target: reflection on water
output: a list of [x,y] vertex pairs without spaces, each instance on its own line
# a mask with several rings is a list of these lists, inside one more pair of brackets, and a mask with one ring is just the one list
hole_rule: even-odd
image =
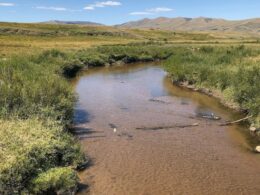
[[[198,92],[192,92],[191,90],[176,86],[174,86],[171,82],[169,78],[165,77],[163,83],[165,88],[170,95],[178,97],[182,99],[182,103],[184,100],[186,105],[189,101],[195,102],[197,104],[195,112],[201,115],[210,115],[214,112],[214,115],[221,116],[224,120],[229,121],[234,121],[239,119],[245,117],[244,115],[231,109],[226,107],[223,105],[216,99],[212,97],[202,94]],[[233,125],[228,127],[228,131],[233,138],[242,146],[251,151],[255,146],[259,144],[259,141],[251,135],[250,134],[248,128],[248,124],[241,122],[243,123]]]
[[73,119],[74,123],[78,124],[82,124],[87,123],[89,122],[91,117],[89,113],[84,109],[82,109],[81,110],[80,105],[77,105],[74,112],[75,114],[74,113],[74,117]]
[[[93,68],[79,75],[78,78],[72,81],[77,87],[77,92],[79,95],[79,101],[76,107],[74,121],[76,124],[87,123],[93,115],[91,116],[85,104],[90,104],[104,106],[110,101],[113,101],[121,111],[128,112],[136,106],[133,105],[137,103],[138,96],[147,96],[153,98],[165,96],[170,96],[178,98],[174,101],[179,101],[182,106],[182,109],[185,109],[185,105],[191,104],[196,105],[194,111],[197,116],[220,116],[225,120],[236,120],[243,117],[243,115],[224,106],[216,99],[200,93],[198,92],[193,92],[188,89],[183,88],[173,85],[171,81],[167,76],[166,72],[157,64],[134,64],[127,66],[120,66],[105,68]],[[228,131],[232,137],[245,147],[251,150],[259,142],[251,136],[246,128],[248,128],[246,124],[241,124],[239,125],[235,125],[228,127]],[[102,102],[104,97],[110,98],[107,103]],[[88,86],[89,93],[84,87]],[[114,82],[122,86],[115,86]]]

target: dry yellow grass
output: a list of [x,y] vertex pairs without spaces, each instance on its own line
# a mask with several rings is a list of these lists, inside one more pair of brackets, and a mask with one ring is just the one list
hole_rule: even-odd
[[221,43],[227,44],[232,43],[257,43],[257,39],[258,38],[239,33],[221,33],[191,32],[193,33],[185,32],[181,32],[165,31],[149,29],[140,30],[134,29],[121,29],[112,27],[100,26],[63,25],[49,24],[29,24],[7,23],[0,23],[0,56],[23,53],[30,53],[54,48],[64,50],[76,50],[93,46],[108,44],[126,44],[132,42],[136,42],[151,41],[172,43],[179,44],[184,44],[191,43],[195,44],[216,43],[220,44]]

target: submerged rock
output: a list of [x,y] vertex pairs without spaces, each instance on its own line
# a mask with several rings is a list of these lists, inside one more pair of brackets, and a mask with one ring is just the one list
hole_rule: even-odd
[[127,140],[132,140],[133,139],[133,135],[130,134],[126,132],[124,132],[119,134],[116,136],[123,137],[127,138]]
[[213,113],[208,114],[210,113],[197,113],[197,117],[203,118],[211,120],[221,120],[221,117],[219,116],[217,116]]
[[109,124],[110,128],[112,128],[113,129],[118,127],[114,124],[112,123],[111,123]]

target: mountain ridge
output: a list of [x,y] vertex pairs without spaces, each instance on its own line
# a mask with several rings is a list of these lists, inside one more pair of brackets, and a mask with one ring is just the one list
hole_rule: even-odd
[[52,20],[48,21],[41,22],[39,23],[48,24],[62,24],[66,25],[64,24],[80,25],[96,26],[104,26],[103,24],[94,22],[86,21],[69,21],[55,20]]
[[161,17],[152,19],[146,18],[140,20],[127,22],[116,26],[116,27],[121,28],[144,29],[150,29],[169,30],[192,31],[214,31],[227,32],[225,31],[243,32],[260,33],[260,18],[256,18],[241,20],[230,20],[219,18],[200,17],[196,18],[180,17],[173,18]]

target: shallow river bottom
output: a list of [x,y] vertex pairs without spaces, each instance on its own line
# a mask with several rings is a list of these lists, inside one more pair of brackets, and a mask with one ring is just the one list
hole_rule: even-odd
[[[253,142],[241,126],[223,127],[218,125],[222,122],[239,118],[241,116],[222,106],[213,98],[173,86],[161,67],[153,65],[137,65],[120,67],[93,69],[80,77],[74,82],[79,99],[76,109],[75,120],[76,125],[75,130],[84,150],[92,158],[92,165],[86,170],[80,173],[81,182],[89,186],[78,194],[116,195],[156,194],[260,194],[260,156],[250,152]],[[222,117],[220,121],[209,120],[203,117],[212,114]],[[172,128],[153,130],[149,129],[145,130],[136,128],[162,127],[164,126],[172,126]],[[180,126],[190,125],[198,122],[198,126],[182,128]]]

